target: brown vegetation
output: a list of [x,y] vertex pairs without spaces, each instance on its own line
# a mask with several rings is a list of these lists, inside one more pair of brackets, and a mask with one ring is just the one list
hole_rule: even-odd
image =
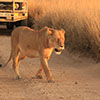
[[100,49],[100,0],[28,0],[29,2],[29,16],[31,19],[33,23],[33,27],[37,29],[41,28],[45,26],[56,28],[61,29],[59,28],[64,28],[66,32],[66,44],[68,48],[70,48],[71,51],[77,51],[91,54],[94,58],[96,58],[100,59],[100,53],[99,55]]

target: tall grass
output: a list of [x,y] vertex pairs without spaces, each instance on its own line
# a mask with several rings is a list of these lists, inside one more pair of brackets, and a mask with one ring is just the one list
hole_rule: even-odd
[[66,33],[66,42],[65,42],[68,49],[68,50],[73,51],[78,51],[82,53],[87,54],[89,53],[93,57],[99,59],[100,59],[100,0],[28,0],[29,4],[29,17],[31,20],[33,28],[38,29],[42,28],[42,27],[46,26],[59,29],[61,28],[65,29]]

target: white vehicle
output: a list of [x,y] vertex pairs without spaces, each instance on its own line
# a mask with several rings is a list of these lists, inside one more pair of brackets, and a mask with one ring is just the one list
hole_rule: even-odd
[[6,23],[8,29],[13,29],[14,25],[17,26],[23,25],[27,25],[28,10],[28,5],[27,0],[0,0],[0,24],[5,23]]

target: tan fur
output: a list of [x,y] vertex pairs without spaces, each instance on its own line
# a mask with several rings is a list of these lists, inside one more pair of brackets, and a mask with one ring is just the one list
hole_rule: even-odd
[[42,77],[41,73],[43,68],[46,75],[48,82],[54,82],[54,80],[51,73],[49,68],[48,65],[48,61],[53,50],[56,48],[56,52],[60,53],[63,48],[64,50],[64,35],[65,31],[63,29],[59,30],[56,30],[51,28],[45,27],[40,30],[34,30],[30,28],[26,27],[22,26],[24,27],[19,27],[13,30],[11,37],[11,54],[8,61],[7,62],[4,66],[6,66],[12,58],[13,62],[13,67],[16,74],[16,78],[19,79],[20,77],[19,72],[18,68],[19,70],[18,62],[26,57],[35,58],[35,57],[39,57],[40,59],[41,64],[40,68],[37,73],[36,76],[38,78],[42,78]]

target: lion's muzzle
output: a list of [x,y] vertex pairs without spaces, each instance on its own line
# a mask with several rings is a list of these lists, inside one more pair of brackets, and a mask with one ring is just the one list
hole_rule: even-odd
[[60,46],[62,47],[56,48],[55,49],[56,54],[61,54],[62,50],[64,50],[64,46]]

